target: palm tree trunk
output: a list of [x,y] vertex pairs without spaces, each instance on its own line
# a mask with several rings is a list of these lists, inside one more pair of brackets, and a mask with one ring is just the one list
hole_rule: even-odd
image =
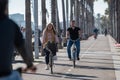
[[29,55],[31,59],[31,60],[35,60],[33,59],[32,46],[32,35],[31,22],[31,14],[30,3],[31,5],[30,0],[25,0],[25,6],[26,8],[25,9],[26,13],[25,11],[26,15],[25,13],[26,17],[26,39],[25,43],[26,41],[26,46],[27,52]]
[[[42,31],[45,29],[46,25],[46,0],[41,0],[41,4],[42,12]],[[43,47],[41,47],[41,52],[42,50],[41,55],[44,56],[45,55],[43,49]]]
[[112,8],[113,6],[112,1],[114,0],[111,0],[109,4],[109,8],[110,14],[109,15],[110,19],[111,31],[112,36],[115,38],[114,35],[114,30],[112,20],[112,15],[113,17],[112,12]]
[[70,21],[73,20],[73,7],[74,1],[72,0],[70,0]]
[[91,3],[92,7],[92,17],[91,15],[92,20],[92,24],[91,31],[91,36],[92,34],[92,30],[94,26],[94,0],[92,0],[92,5]]
[[80,27],[79,24],[80,12],[80,4],[78,3],[81,3],[77,0],[75,0],[75,18],[76,26],[79,27]]
[[56,27],[58,34],[59,41],[58,48],[60,49],[64,48],[62,46],[62,44],[61,31],[60,26],[59,19],[58,6],[58,2],[56,0]]
[[69,9],[68,6],[69,8],[68,1],[69,0],[66,0],[66,27],[68,28],[69,27],[68,24],[68,19],[69,13]]
[[62,0],[62,6],[63,18],[63,40],[62,38],[63,42],[63,45],[65,48],[66,44],[66,37],[65,39],[66,33],[66,25],[65,20],[66,22],[65,17],[65,9],[64,0]]
[[85,14],[84,16],[85,10],[85,1],[83,0],[81,0],[82,10],[82,19],[81,23],[83,32],[85,32]]
[[65,20],[66,22],[65,17],[65,9],[64,0],[62,0],[62,7],[63,17],[63,21],[64,33],[63,34],[65,38],[66,32],[66,25]]
[[120,0],[117,0],[117,40],[119,44],[120,42],[120,6],[119,3],[120,5]]
[[51,21],[54,25],[56,29],[56,1],[58,0],[51,0]]
[[46,26],[46,2],[45,4],[46,0],[41,0],[42,13],[42,32]]
[[38,39],[39,41],[38,37],[39,39],[38,34],[38,0],[34,0],[34,18],[35,30],[35,42],[33,43],[35,43],[34,47],[35,53],[35,58],[38,59],[39,57],[39,52],[40,48],[38,44]]

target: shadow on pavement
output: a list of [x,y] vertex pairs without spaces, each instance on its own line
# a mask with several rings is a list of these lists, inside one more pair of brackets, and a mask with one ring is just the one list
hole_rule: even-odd
[[76,79],[85,80],[94,80],[92,79],[88,79],[91,78],[98,78],[96,76],[92,76],[82,75],[75,74],[63,73],[54,73],[56,74],[64,76],[64,78]]
[[[13,64],[20,63],[24,63],[24,61],[22,60],[16,60],[12,62]],[[45,62],[41,61],[32,61],[34,62],[42,64],[45,64]]]
[[[112,63],[108,62],[110,63],[106,62],[102,62],[92,61],[87,60],[89,61],[84,60],[86,61],[83,60],[80,62],[85,63],[90,63],[101,64],[114,64],[111,62]],[[119,63],[119,65],[120,65],[120,64]]]
[[[44,76],[55,77],[59,78],[57,77],[61,78],[65,78],[79,80],[77,79],[81,80],[93,80],[93,78],[98,78],[96,76],[92,76],[82,75],[75,74],[71,74],[67,73],[69,74],[65,73],[60,73],[48,74],[34,73],[23,73],[26,74],[39,75],[40,77],[40,75]],[[92,79],[90,79],[90,78],[91,78]]]
[[120,70],[120,68],[112,68],[106,67],[94,66],[76,66],[76,68],[80,68],[89,69],[94,69],[97,70],[95,69],[100,70]]

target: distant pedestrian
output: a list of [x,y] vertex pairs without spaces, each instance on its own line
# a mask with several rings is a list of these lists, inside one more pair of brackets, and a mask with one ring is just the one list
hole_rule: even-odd
[[94,39],[97,39],[98,33],[99,30],[96,28],[95,27],[93,31],[94,33]]
[[105,37],[107,34],[107,28],[105,28],[104,33]]

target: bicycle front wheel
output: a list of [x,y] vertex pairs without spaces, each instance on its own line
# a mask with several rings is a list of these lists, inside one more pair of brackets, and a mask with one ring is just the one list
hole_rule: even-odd
[[75,69],[76,63],[75,65],[76,61],[76,53],[73,53],[73,66]]
[[53,57],[54,56],[50,55],[49,60],[50,64],[49,62],[50,67],[50,71],[52,75],[53,73]]

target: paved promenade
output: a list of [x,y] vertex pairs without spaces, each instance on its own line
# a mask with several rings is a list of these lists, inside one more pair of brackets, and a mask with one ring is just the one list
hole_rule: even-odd
[[[105,37],[104,35],[99,35],[97,39],[96,40],[92,37],[91,37],[87,40],[85,40],[81,41],[81,50],[80,61],[77,61],[77,67],[75,68],[73,68],[72,63],[73,62],[68,60],[70,59],[67,58],[66,48],[60,49],[59,50],[58,54],[57,52],[58,59],[59,60],[55,61],[54,72],[54,74],[50,74],[50,70],[45,70],[45,64],[44,57],[40,57],[40,58],[35,60],[34,63],[37,67],[38,69],[36,73],[32,73],[28,72],[23,74],[23,76],[24,80],[120,80],[120,76],[119,78],[120,72],[120,48],[114,47],[114,43],[115,43],[114,39],[110,36],[109,35]],[[16,59],[15,63],[13,63],[14,68],[16,68],[20,66],[25,66],[18,56]]]

